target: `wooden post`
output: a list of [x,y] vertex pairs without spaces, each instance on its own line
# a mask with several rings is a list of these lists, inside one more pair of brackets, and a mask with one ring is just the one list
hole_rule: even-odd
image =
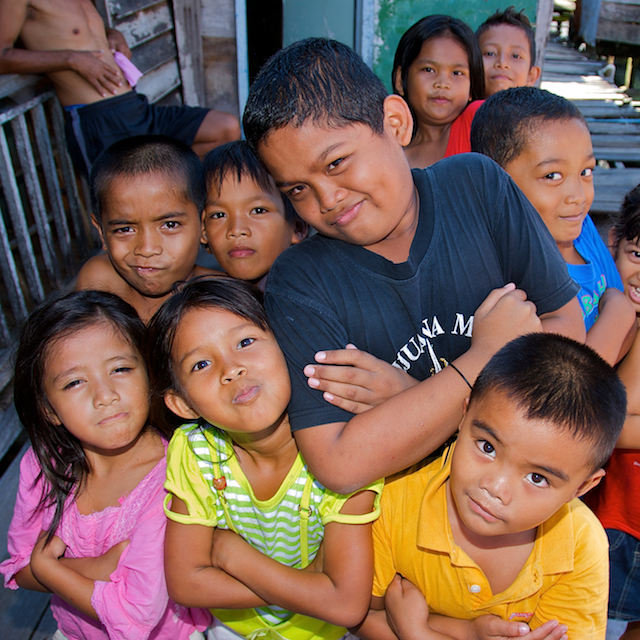
[[193,106],[199,106],[204,105],[204,83],[202,37],[200,23],[201,0],[173,0],[176,42],[178,51],[179,64],[182,81],[184,103]]
[[554,4],[554,0],[538,0],[536,16],[535,42],[536,46],[536,58],[535,63],[542,71],[546,45],[553,14]]

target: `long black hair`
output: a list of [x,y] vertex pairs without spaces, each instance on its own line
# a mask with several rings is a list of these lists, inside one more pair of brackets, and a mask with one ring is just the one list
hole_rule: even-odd
[[111,293],[92,291],[79,291],[64,295],[59,295],[45,302],[32,312],[22,330],[18,347],[14,372],[14,401],[18,415],[29,436],[41,470],[36,483],[43,477],[45,486],[38,510],[55,505],[54,516],[47,532],[47,544],[58,528],[66,501],[71,494],[79,495],[90,471],[90,465],[79,440],[61,424],[52,420],[53,411],[44,392],[44,379],[48,356],[55,343],[84,328],[100,323],[107,323],[141,354],[144,326],[133,307]]

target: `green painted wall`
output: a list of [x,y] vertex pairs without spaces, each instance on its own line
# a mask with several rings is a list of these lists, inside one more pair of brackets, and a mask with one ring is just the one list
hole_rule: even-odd
[[513,4],[519,9],[524,9],[531,22],[534,23],[537,4],[536,0],[526,0],[518,2],[511,0],[468,0],[464,2],[460,0],[377,0],[378,16],[374,45],[374,71],[383,81],[389,90],[391,90],[390,78],[395,51],[400,38],[407,29],[421,18],[433,14],[448,14],[465,21],[474,30],[492,14],[497,10],[502,10]]
[[295,41],[310,37],[329,37],[340,41],[352,47],[354,46],[355,21],[355,0],[283,0],[283,46],[287,46]]

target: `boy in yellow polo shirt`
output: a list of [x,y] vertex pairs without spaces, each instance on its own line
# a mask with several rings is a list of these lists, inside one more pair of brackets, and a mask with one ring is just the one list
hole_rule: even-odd
[[[607,538],[596,518],[578,498],[599,483],[625,419],[626,399],[624,387],[613,370],[592,349],[557,334],[528,334],[509,343],[492,358],[478,378],[469,398],[456,443],[443,456],[419,471],[388,484],[382,498],[382,515],[374,525],[374,580],[372,609],[357,634],[370,640],[394,639],[388,618],[400,640],[516,636],[534,640],[567,638],[584,640],[605,638],[608,586]],[[498,631],[487,633],[488,624]],[[407,580],[394,579],[397,573]]]

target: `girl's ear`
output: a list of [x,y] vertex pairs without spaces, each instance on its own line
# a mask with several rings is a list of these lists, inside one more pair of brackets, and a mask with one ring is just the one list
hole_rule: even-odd
[[165,393],[164,398],[165,405],[175,414],[182,418],[189,419],[197,419],[200,417],[186,402],[183,398],[174,391],[171,390]]
[[533,65],[530,69],[527,79],[526,86],[535,86],[539,79],[541,74],[541,70],[540,67]]
[[396,93],[404,97],[404,94],[402,82],[402,69],[398,66],[394,73],[394,89]]
[[209,246],[208,239],[206,232],[204,221],[205,221],[205,211],[203,210],[201,218],[201,233],[200,244],[208,253],[212,253]]
[[56,425],[60,425],[62,424],[59,418],[53,409],[49,407],[48,407],[44,409],[46,416],[46,417],[52,424]]
[[400,144],[402,147],[406,146],[410,143],[413,132],[413,118],[409,106],[403,97],[395,94],[390,94],[385,99],[383,104],[385,123],[385,129],[388,129]]
[[292,239],[292,244],[297,244],[303,240],[307,238],[309,230],[308,224],[300,219],[296,219],[293,226]]

